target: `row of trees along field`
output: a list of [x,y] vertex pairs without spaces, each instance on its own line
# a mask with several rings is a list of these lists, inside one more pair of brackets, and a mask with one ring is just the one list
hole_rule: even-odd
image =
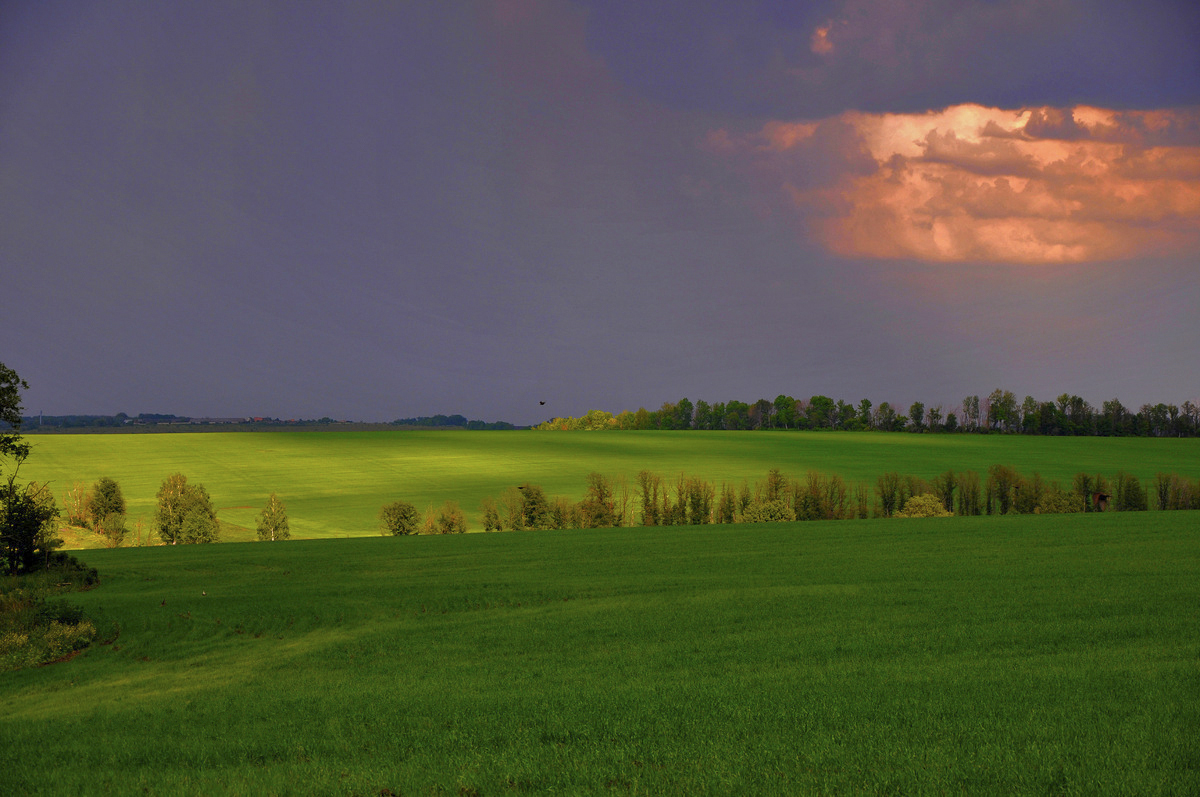
[[779,394],[773,401],[762,399],[749,403],[735,400],[710,404],[702,400],[693,403],[687,398],[665,403],[657,410],[622,411],[618,415],[595,409],[580,417],[554,418],[533,428],[540,430],[755,430],[759,429],[935,432],[1006,433],[1053,435],[1192,437],[1200,433],[1200,406],[1194,403],[1142,405],[1136,412],[1114,398],[1095,407],[1079,396],[1063,394],[1053,401],[1040,401],[1028,395],[1020,402],[1011,391],[996,389],[986,396],[968,395],[959,406],[912,404],[906,410],[885,401],[876,405],[864,397],[856,405],[817,394],[805,400]]
[[[1068,486],[1046,481],[1038,474],[1024,475],[1008,465],[994,465],[985,473],[948,471],[930,480],[891,472],[880,475],[874,484],[848,483],[838,476],[809,472],[804,478],[791,478],[772,468],[762,482],[720,486],[684,473],[669,481],[649,471],[641,471],[634,482],[593,473],[588,475],[584,498],[577,502],[561,496],[548,497],[539,485],[527,482],[481,502],[484,531],[508,531],[631,526],[687,525],[834,520],[876,517],[920,517],[1090,512],[1200,509],[1200,480],[1194,482],[1176,474],[1157,474],[1150,491],[1137,478],[1119,471],[1113,478],[1079,472]],[[432,506],[423,514],[407,501],[385,504],[380,513],[380,532],[393,535],[459,533],[467,530],[461,509],[451,500],[435,513]]]

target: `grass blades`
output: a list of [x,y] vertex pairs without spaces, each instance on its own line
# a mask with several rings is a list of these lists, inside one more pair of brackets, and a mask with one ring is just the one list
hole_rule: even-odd
[[122,629],[114,644],[92,647],[68,663],[0,675],[0,770],[13,793],[293,794],[700,793],[979,793],[1182,794],[1200,791],[1200,538],[1200,512],[1165,512],[695,527],[292,542],[280,545],[98,550],[79,555],[101,571],[101,587],[73,597],[91,616]]

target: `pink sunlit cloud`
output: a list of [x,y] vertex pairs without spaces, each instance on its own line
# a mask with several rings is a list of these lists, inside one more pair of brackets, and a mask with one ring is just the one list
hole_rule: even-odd
[[784,196],[819,241],[830,250],[846,257],[909,258],[930,261],[997,261],[1036,264],[1085,262],[1200,250],[1200,110],[1115,111],[1090,107],[1007,110],[967,104],[924,113],[848,113],[816,122],[771,122],[749,136],[710,135],[711,150],[751,162],[756,173]]

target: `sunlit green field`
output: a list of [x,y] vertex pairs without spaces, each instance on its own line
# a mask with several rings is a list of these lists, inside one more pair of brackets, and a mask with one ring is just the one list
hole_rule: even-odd
[[0,674],[0,792],[15,794],[477,794],[538,793],[699,794],[1200,794],[1200,512],[1151,512],[541,532],[86,551],[79,555],[101,571],[101,586],[77,596],[110,639],[66,663]]
[[526,480],[541,484],[547,494],[581,498],[589,471],[632,480],[638,471],[648,469],[669,479],[683,471],[718,484],[759,480],[773,466],[796,478],[814,470],[872,484],[881,472],[894,471],[930,478],[948,469],[985,471],[992,464],[1005,464],[1067,484],[1077,471],[1111,475],[1122,469],[1148,482],[1159,471],[1200,478],[1200,439],[1061,438],[1004,436],[855,433],[645,432],[563,433],[509,432],[273,432],[204,434],[30,435],[35,450],[21,471],[25,478],[51,481],[58,496],[77,481],[90,485],[103,475],[117,479],[128,501],[131,525],[140,515],[149,533],[157,489],[168,474],[178,471],[207,486],[223,521],[243,529],[225,530],[225,540],[252,539],[256,517],[273,491],[287,504],[293,536],[313,538],[376,534],[378,509],[389,501],[408,500],[421,509],[455,499],[467,514],[469,528],[479,530],[479,500]]

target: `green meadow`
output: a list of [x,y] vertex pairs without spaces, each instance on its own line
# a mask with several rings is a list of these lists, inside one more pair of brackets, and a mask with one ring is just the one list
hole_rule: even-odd
[[[100,587],[71,596],[96,622],[102,640],[68,662],[0,674],[0,791],[7,794],[486,795],[520,793],[713,794],[1197,794],[1200,788],[1200,513],[1194,511],[854,521],[299,541],[275,544],[192,546],[83,551],[76,555],[101,572]],[[376,441],[381,453],[410,439],[395,435]],[[343,444],[316,436],[303,440],[317,448]],[[224,460],[196,476],[215,482]],[[320,455],[293,464],[296,479]]]
[[253,539],[256,517],[273,491],[286,501],[293,537],[321,538],[377,534],[379,508],[389,501],[408,500],[422,510],[453,499],[462,506],[471,529],[480,530],[479,501],[525,481],[541,484],[547,494],[580,499],[589,471],[632,480],[643,468],[670,479],[682,472],[719,484],[761,480],[770,467],[797,478],[812,470],[872,484],[880,474],[891,470],[928,479],[948,469],[985,471],[991,464],[1010,464],[1028,476],[1034,472],[1067,485],[1077,471],[1113,475],[1119,470],[1139,476],[1147,487],[1156,472],[1175,472],[1194,480],[1200,476],[1200,439],[1082,438],[884,433],[634,432],[567,433],[515,432],[279,432],[73,435],[29,435],[35,450],[21,471],[24,478],[50,482],[59,497],[76,482],[89,486],[103,475],[118,480],[128,502],[130,523],[142,516],[149,534],[157,490],[166,476],[177,471],[207,486],[224,523],[223,540]]

